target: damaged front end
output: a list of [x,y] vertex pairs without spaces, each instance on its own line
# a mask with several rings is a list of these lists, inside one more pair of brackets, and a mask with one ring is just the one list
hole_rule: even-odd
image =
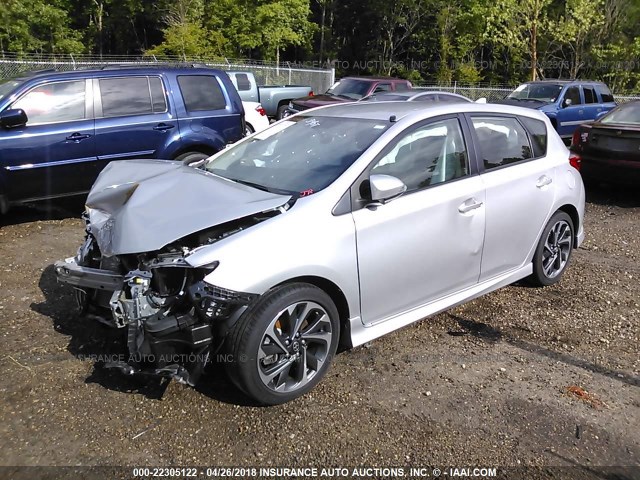
[[202,279],[218,266],[218,262],[194,269],[184,258],[195,248],[212,243],[277,214],[277,210],[241,219],[191,235],[152,253],[104,256],[91,232],[88,217],[86,239],[76,256],[56,263],[55,268],[58,280],[73,286],[80,313],[126,332],[129,361],[107,362],[106,367],[117,368],[128,374],[144,373],[172,377],[183,383],[195,385],[209,359],[219,351],[223,344],[228,331],[257,295],[232,291],[208,284]]

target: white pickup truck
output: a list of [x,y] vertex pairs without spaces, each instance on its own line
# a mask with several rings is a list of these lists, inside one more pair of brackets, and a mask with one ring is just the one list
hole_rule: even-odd
[[265,110],[268,117],[277,119],[281,119],[291,100],[298,98],[314,95],[311,86],[288,85],[280,86],[258,86],[255,78],[252,72],[228,71],[226,72],[235,86],[241,98],[245,102],[259,102]]

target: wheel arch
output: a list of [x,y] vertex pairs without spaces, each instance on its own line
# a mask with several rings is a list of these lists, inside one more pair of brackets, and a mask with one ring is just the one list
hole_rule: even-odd
[[574,205],[568,204],[564,204],[556,210],[559,211],[563,211],[569,215],[573,223],[574,228],[573,243],[573,247],[576,248],[578,247],[578,233],[580,229],[580,219],[579,214],[577,209]]
[[351,345],[349,334],[349,322],[350,314],[348,302],[342,289],[332,281],[322,277],[316,276],[301,276],[292,278],[280,283],[275,287],[295,283],[307,283],[315,286],[325,292],[331,298],[335,305],[339,315],[340,331],[340,335],[339,346],[348,347]]
[[194,144],[196,145],[191,145],[183,147],[172,153],[172,159],[175,159],[181,155],[192,152],[203,153],[203,154],[212,155],[219,151],[215,148],[207,145],[201,144]]

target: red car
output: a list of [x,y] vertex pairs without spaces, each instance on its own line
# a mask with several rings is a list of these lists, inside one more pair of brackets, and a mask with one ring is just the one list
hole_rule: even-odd
[[580,125],[573,134],[571,148],[571,163],[580,170],[585,181],[600,182],[630,185],[640,185],[640,100],[621,105],[607,113],[598,120]]
[[413,86],[408,80],[384,77],[345,77],[337,82],[324,94],[299,98],[290,102],[288,110],[285,111],[286,116],[295,114],[301,111],[316,107],[332,104],[357,101],[375,93],[381,93],[410,90]]

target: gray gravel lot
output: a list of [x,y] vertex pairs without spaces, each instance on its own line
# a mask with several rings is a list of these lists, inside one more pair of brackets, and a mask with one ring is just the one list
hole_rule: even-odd
[[[388,465],[572,466],[585,479],[595,466],[640,466],[640,291],[640,192],[601,188],[588,194],[585,246],[575,253],[570,268],[559,285],[539,290],[515,285],[386,336],[370,344],[338,355],[326,379],[310,394],[284,406],[261,408],[246,405],[215,365],[197,389],[129,379],[96,367],[90,356],[122,352],[121,334],[75,316],[70,288],[56,284],[51,263],[74,254],[82,238],[81,202],[66,202],[53,208],[18,208],[0,221],[0,254],[3,258],[0,282],[0,465],[234,465],[323,466]],[[606,478],[640,478],[640,470],[630,470],[623,476]]]

